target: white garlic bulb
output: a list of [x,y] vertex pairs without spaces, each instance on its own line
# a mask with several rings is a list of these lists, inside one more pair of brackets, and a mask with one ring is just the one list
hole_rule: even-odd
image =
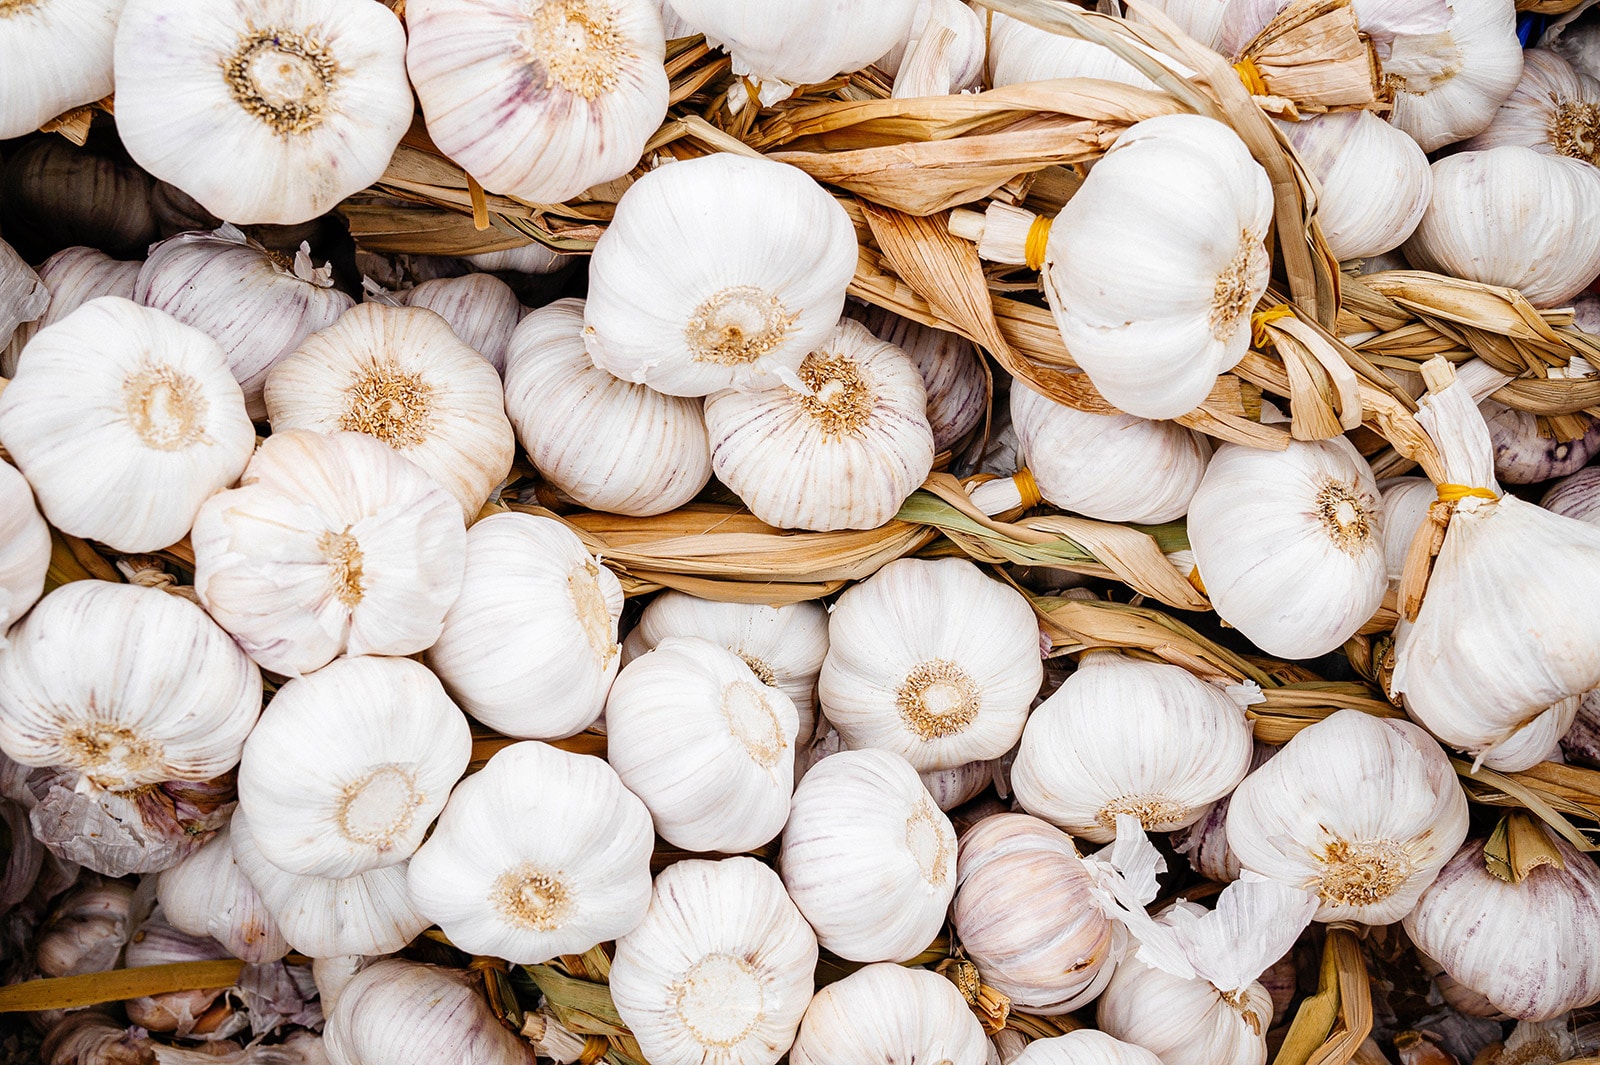
[[425,659],[459,704],[476,719],[505,734],[525,738],[562,738],[583,730],[598,717],[619,667],[618,626],[624,598],[618,579],[589,554],[575,533],[555,519],[511,513],[488,516],[468,530],[462,594],[445,616],[444,629]]
[[1479,404],[1495,448],[1495,476],[1502,484],[1533,484],[1569,475],[1582,468],[1600,449],[1600,420],[1588,418],[1585,432],[1574,440],[1557,440],[1553,434],[1541,433],[1536,415],[1502,405],[1489,398]]
[[904,961],[924,951],[942,926],[956,883],[956,837],[948,818],[938,808],[912,768],[900,756],[881,750],[841,751],[815,764],[796,788],[781,845],[779,865],[786,889],[817,933],[820,944],[841,957],[856,961]]
[[508,284],[489,274],[475,273],[459,277],[430,279],[398,294],[403,305],[430,310],[444,318],[462,341],[485,357],[503,376],[512,335],[522,315],[521,306]]
[[1592,163],[1600,162],[1600,144],[1596,138],[1600,121],[1600,81],[1574,69],[1562,55],[1545,48],[1530,48],[1523,51],[1523,69],[1515,89],[1500,107],[1486,129],[1461,146],[1467,150],[1479,150],[1506,145],[1519,145],[1546,154],[1558,154]]
[[1230,798],[1226,840],[1244,869],[1317,894],[1321,901],[1316,920],[1352,920],[1371,925],[1391,924],[1405,915],[1466,837],[1467,803],[1448,759],[1431,738],[1410,722],[1378,718],[1347,708],[1302,730],[1272,758],[1244,779]]
[[32,607],[42,594],[51,554],[51,536],[47,525],[35,505],[31,489],[26,480],[15,468],[0,461],[0,651],[6,647],[6,630]]
[[979,87],[983,77],[988,44],[988,33],[983,19],[963,0],[918,0],[907,37],[876,60],[874,65],[895,78],[893,95],[898,98],[947,95]]
[[141,304],[161,310],[217,340],[227,355],[231,371],[245,393],[246,409],[253,420],[265,420],[266,409],[262,394],[268,371],[310,334],[333,324],[355,301],[333,286],[331,265],[315,268],[306,245],[290,260],[269,251],[229,224],[212,233],[184,233],[154,246],[140,271],[132,299]]
[[1559,155],[1544,155],[1523,146],[1506,146],[1448,156],[1433,163],[1434,196],[1415,233],[1404,245],[1405,258],[1418,267],[1488,284],[1516,288],[1537,307],[1559,306],[1583,290],[1600,271],[1600,170],[1589,163]]
[[1380,497],[1369,465],[1352,444],[1343,436],[1319,441],[1291,441],[1285,451],[1266,451],[1228,443],[1218,448],[1189,507],[1188,534],[1202,581],[1219,615],[1267,653],[1300,660],[1332,651],[1357,632],[1380,606],[1387,586]]
[[128,0],[117,26],[115,57],[116,120],[121,140],[140,167],[185,191],[215,216],[234,223],[292,224],[312,219],[380,178],[411,120],[414,106],[404,66],[405,34],[395,14],[378,6],[335,0]]
[[1212,449],[1204,436],[1175,423],[1152,421],[1125,414],[1108,415],[1085,412],[1051,401],[1016,380],[1010,389],[1010,409],[1022,453],[1043,497],[1054,506],[1105,521],[1157,524],[1183,517],[1205,471]]
[[818,956],[817,939],[771,869],[750,858],[736,857],[718,861],[685,860],[668,867],[656,879],[648,913],[638,926],[618,939],[608,984],[618,1012],[652,1065],[700,1065],[713,1060],[731,1065],[774,1065],[791,1046],[814,989],[813,974]]
[[988,1043],[979,1024],[953,982],[929,970],[874,963],[818,991],[805,1012],[790,1058],[794,1065],[894,1065],[901,1062],[929,1062],[956,1065],[986,1065]]
[[457,337],[443,318],[425,309],[362,304],[345,313],[334,325],[310,336],[270,371],[264,395],[272,430],[307,429],[319,432],[350,430],[372,435],[418,465],[456,498],[470,521],[510,470],[516,442],[505,414],[501,381],[491,364]]
[[125,0],[32,0],[10,5],[0,14],[0,121],[0,141],[20,137],[70,109],[99,100],[112,92],[112,50],[115,31]]
[[106,295],[132,299],[137,276],[142,266],[142,262],[117,260],[94,248],[72,247],[56,253],[39,265],[37,274],[49,293],[48,307],[37,320],[19,324],[9,343],[0,353],[0,376],[14,377],[22,350],[37,331],[60,320],[90,299]]
[[1414,536],[1425,520],[1433,503],[1437,500],[1437,489],[1426,477],[1397,477],[1378,482],[1383,515],[1382,536],[1386,572],[1391,586],[1397,586],[1403,576],[1405,563]]
[[1010,1061],[1010,1065],[1163,1065],[1162,1060],[1140,1046],[1123,1042],[1101,1031],[1089,1029],[1080,1029],[1061,1036],[1030,1041],[1019,1055]]
[[[850,305],[846,314],[864,324],[877,338],[902,350],[917,368],[928,396],[926,410],[936,451],[946,451],[977,427],[988,411],[990,391],[982,359],[973,343],[958,334],[926,326],[878,307]],[[964,7],[959,0],[948,1]]]
[[1516,31],[1516,11],[1512,0],[1449,0],[1449,17],[1446,32],[1397,36],[1382,64],[1384,79],[1394,94],[1390,122],[1413,137],[1428,152],[1475,135],[1485,129],[1516,86],[1523,67],[1523,53]]
[[854,228],[842,207],[808,175],[787,165],[725,153],[663,165],[638,180],[624,193],[591,258],[584,341],[595,364],[610,373],[670,395],[703,396],[720,388],[767,386],[792,373],[835,328],[858,259]]
[[170,924],[187,934],[210,936],[226,947],[230,954],[256,965],[276,961],[288,953],[290,947],[257,892],[244,877],[234,857],[230,828],[225,825],[211,840],[177,864],[161,872],[156,883],[157,897]]
[[536,203],[559,203],[593,186],[619,177],[632,169],[666,113],[669,89],[663,64],[665,40],[661,20],[651,0],[416,0],[405,9],[408,38],[406,61],[433,142],[488,190]]
[[97,540],[123,552],[152,551],[175,543],[187,533],[203,500],[239,477],[256,439],[238,387],[216,342],[167,315],[115,297],[101,297],[33,336],[15,378],[0,395],[0,438],[33,487],[48,522],[70,535]]
[[1593,524],[1600,525],[1600,466],[1580,470],[1562,479],[1548,490],[1540,501],[1541,507],[1556,514]]
[[338,996],[338,1004],[328,1011],[323,1046],[330,1065],[426,1065],[446,1061],[467,1065],[535,1065],[535,1050],[505,1027],[491,1010],[470,973],[392,958],[379,961],[356,974]]
[[975,798],[996,781],[996,761],[977,761],[946,769],[921,772],[919,777],[940,809],[947,812]]
[[571,263],[576,256],[555,252],[536,241],[509,249],[464,257],[475,269],[494,272],[506,272],[541,275],[554,273]]
[[851,748],[882,748],[904,757],[918,770],[935,770],[1000,757],[1016,743],[1043,678],[1037,624],[1028,601],[1012,589],[988,578],[971,561],[898,559],[841,595],[829,620],[829,651],[818,682],[822,711]]
[[671,511],[690,501],[711,478],[711,461],[702,405],[697,399],[663,395],[646,386],[622,380],[595,366],[583,345],[584,300],[564,299],[529,313],[511,336],[504,372],[506,408],[518,437],[541,476],[578,503],[605,512],[643,516]]
[[10,634],[11,645],[0,656],[0,750],[22,765],[70,767],[81,774],[86,785],[122,792],[169,780],[206,781],[232,768],[261,710],[262,686],[259,671],[218,626],[192,603],[155,589],[89,580],[67,583],[44,597]]
[[994,88],[1030,82],[1066,78],[1087,78],[1116,82],[1154,91],[1157,86],[1140,71],[1108,48],[1092,42],[1052,32],[996,12],[989,16],[991,81]]
[[483,769],[457,785],[432,835],[411,859],[410,886],[418,907],[462,950],[505,958],[515,964],[540,963],[562,954],[576,954],[632,931],[646,915],[651,895],[649,859],[654,839],[649,812],[602,759],[565,752],[539,742],[520,742],[500,750]]
[[710,394],[704,403],[713,472],[763,521],[776,527],[824,530],[876,528],[889,520],[931,471],[934,454],[933,438],[926,414],[926,393],[920,374],[907,356],[893,345],[877,340],[862,324],[843,318],[832,334],[799,364],[797,382],[749,392],[728,389]]

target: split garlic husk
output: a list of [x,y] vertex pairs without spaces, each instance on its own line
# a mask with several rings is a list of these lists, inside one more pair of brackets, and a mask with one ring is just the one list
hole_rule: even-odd
[[504,734],[524,738],[555,739],[579,733],[598,717],[619,667],[618,627],[624,597],[617,578],[588,553],[574,532],[555,519],[508,512],[487,517],[468,530],[462,593],[445,617],[444,630],[425,659],[460,706],[478,720]]
[[1154,91],[1157,86],[1133,65],[1102,45],[1052,32],[996,12],[989,16],[991,81],[994,88],[1023,83],[1064,78],[1088,78],[1116,82]]
[[618,939],[608,984],[617,1010],[652,1065],[700,1065],[713,1061],[734,1065],[774,1065],[789,1049],[814,991],[813,975],[818,955],[817,938],[770,868],[748,857],[736,857],[718,861],[688,860],[671,865],[656,878],[648,913],[638,926]]
[[[936,770],[1000,757],[1016,743],[1043,678],[1035,617],[1026,599],[963,559],[926,560],[898,559],[842,594],[829,619],[829,651],[820,673],[818,692],[823,712],[851,748],[879,748],[897,753],[918,770]],[[958,612],[945,609],[954,602],[962,605]]]
[[1089,1029],[1079,1029],[1062,1036],[1040,1039],[1029,1042],[1019,1055],[1009,1061],[1008,1065],[1163,1065],[1161,1059],[1142,1047],[1121,1041],[1100,1031]]
[[1600,466],[1581,470],[1562,479],[1548,490],[1540,501],[1540,506],[1553,513],[1600,526]]
[[155,889],[164,913],[172,926],[189,934],[209,936],[225,946],[231,955],[256,965],[279,960],[289,952],[289,946],[261,898],[240,871],[234,856],[230,830],[225,825],[211,840],[177,864],[161,872]]
[[855,961],[905,961],[922,952],[939,932],[956,885],[956,837],[948,818],[940,811],[910,765],[902,757],[883,750],[840,751],[815,764],[796,788],[781,845],[779,865],[787,891],[815,930],[821,945],[843,958]]
[[1594,164],[1600,159],[1600,80],[1575,70],[1561,54],[1542,48],[1525,49],[1521,78],[1507,100],[1502,104],[1487,128],[1461,146],[1467,150],[1479,150],[1506,145],[1519,145],[1546,154],[1559,154]]
[[1522,72],[1523,52],[1516,31],[1516,11],[1512,0],[1450,0],[1448,24],[1444,33],[1404,35],[1395,38],[1382,66],[1384,80],[1394,93],[1390,122],[1413,137],[1427,153],[1482,132],[1515,88]]
[[42,594],[51,554],[51,538],[49,528],[39,513],[30,487],[21,473],[5,462],[0,462],[0,652],[7,646],[6,631],[29,610]]
[[309,429],[317,432],[358,431],[376,438],[416,464],[454,496],[470,521],[509,472],[515,448],[513,430],[505,415],[501,380],[488,361],[458,338],[444,319],[429,310],[361,304],[348,311],[332,326],[311,335],[269,372],[264,395],[272,430]]
[[601,942],[628,934],[645,918],[651,895],[649,861],[654,837],[649,812],[604,761],[535,742],[520,742],[500,750],[482,770],[458,784],[432,834],[410,861],[411,892],[420,910],[461,950],[500,957],[519,965],[541,963],[561,954],[580,954]]
[[23,0],[0,9],[0,125],[0,141],[21,137],[68,110],[102,99],[112,92],[112,49],[116,28],[125,0]]
[[[636,181],[623,195],[591,258],[584,342],[595,364],[610,373],[670,395],[703,396],[722,388],[768,387],[793,375],[803,361],[835,330],[858,259],[854,228],[843,208],[809,176],[787,165],[720,152],[710,156],[665,164]],[[779,9],[762,7],[756,17],[777,16]]]
[[519,439],[540,474],[562,492],[584,506],[613,513],[642,516],[672,511],[690,501],[711,478],[711,458],[701,401],[696,399],[664,395],[644,385],[624,381],[595,366],[585,349],[583,335],[584,300],[568,298],[529,313],[511,337],[504,371],[506,408]]
[[891,518],[932,469],[934,446],[922,376],[899,348],[879,340],[857,321],[842,319],[831,335],[799,364],[797,381],[756,391],[728,389],[712,393],[704,402],[713,471],[762,521],[777,527],[821,531],[877,528]]
[[989,37],[983,20],[964,0],[918,0],[906,39],[877,59],[874,65],[894,77],[893,97],[902,98],[948,95],[979,87],[983,77]]
[[252,420],[265,420],[267,413],[262,393],[268,373],[274,364],[294,351],[307,336],[334,324],[355,302],[333,286],[331,265],[315,268],[306,245],[291,259],[269,251],[229,224],[212,233],[185,233],[154,246],[139,273],[132,299],[141,304],[163,311],[218,341],[227,356],[230,369],[245,394],[246,409]]
[[167,547],[186,535],[204,498],[238,478],[254,445],[254,431],[245,413],[242,395],[215,340],[163,313],[114,297],[101,297],[33,336],[13,380],[0,395],[0,438],[29,481],[50,524],[71,535],[100,541],[121,552],[143,552]]
[[670,88],[663,65],[665,46],[661,18],[650,0],[418,0],[406,7],[406,64],[434,143],[489,191],[536,203],[558,203],[631,171],[666,113]]
[[94,248],[74,247],[57,252],[38,267],[38,276],[48,291],[49,304],[38,319],[18,325],[9,343],[0,353],[0,376],[14,377],[23,348],[40,329],[56,323],[90,299],[100,296],[116,296],[131,300],[142,262],[117,260]]
[[[210,1042],[227,1038],[249,1027],[249,1017],[241,1010],[235,1011],[227,1001],[217,1002],[225,988],[209,988],[178,991],[129,999],[122,1004],[130,1022],[146,1030]],[[139,925],[124,951],[123,967],[129,969],[176,963],[223,960],[230,956],[223,946],[207,937],[189,935],[171,926],[158,909]]]
[[1321,901],[1315,918],[1320,921],[1351,920],[1370,925],[1391,924],[1405,915],[1459,846],[1467,831],[1467,803],[1449,760],[1431,738],[1411,722],[1374,717],[1348,708],[1303,729],[1269,761],[1245,778],[1231,796],[1226,839],[1244,869],[1317,894]]
[[462,341],[485,357],[503,376],[512,335],[522,315],[522,308],[511,288],[498,278],[486,273],[473,273],[461,277],[429,279],[397,295],[403,305],[430,310],[444,318]]
[[535,1050],[506,1028],[493,1013],[470,973],[392,958],[379,961],[356,974],[338,997],[338,1005],[328,1012],[323,1048],[331,1065],[423,1065],[446,1061],[469,1065],[535,1065]]
[[1346,437],[1315,441],[1291,441],[1285,451],[1266,451],[1229,443],[1219,446],[1188,509],[1188,534],[1202,580],[1219,616],[1267,653],[1298,660],[1333,651],[1355,634],[1380,606],[1387,586],[1380,497],[1369,465]]
[[1583,435],[1573,440],[1562,441],[1549,434],[1541,434],[1536,415],[1501,405],[1492,399],[1482,401],[1479,406],[1488,427],[1495,451],[1494,471],[1497,480],[1505,484],[1533,484],[1569,475],[1581,469],[1600,449],[1600,420],[1590,419]]
[[48,308],[50,295],[38,276],[8,243],[0,240],[0,346],[8,346],[17,328],[22,324],[36,321]]
[[[933,434],[935,452],[947,450],[978,426],[989,409],[990,389],[982,359],[973,343],[958,334],[924,325],[875,306],[849,306],[847,314],[867,327],[875,337],[902,350],[917,368],[927,394],[926,414]],[[964,8],[960,0],[948,1]]]
[[872,964],[818,991],[806,1010],[790,1058],[794,1065],[894,1065],[901,1062],[931,1062],[952,1065],[986,1065],[988,1042],[979,1023],[953,982],[929,970],[888,964]]
[[145,171],[182,189],[218,218],[238,224],[293,224],[314,218],[381,177],[414,112],[405,69],[405,34],[396,15],[383,7],[329,0],[128,0],[117,26],[115,57],[116,122],[123,145]]

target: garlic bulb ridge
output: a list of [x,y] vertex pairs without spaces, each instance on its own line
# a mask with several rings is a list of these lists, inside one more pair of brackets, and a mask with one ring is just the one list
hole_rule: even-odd
[[483,355],[503,376],[512,335],[522,315],[522,307],[508,285],[490,274],[474,273],[461,277],[429,279],[398,295],[404,305],[430,310],[444,318],[461,341]]
[[47,525],[35,505],[31,489],[22,474],[7,463],[0,462],[0,651],[6,647],[6,630],[26,613],[42,594],[51,553],[51,536]]
[[[91,103],[112,93],[112,49],[116,28],[125,0],[13,0],[0,7],[0,125],[0,142],[25,135],[49,120],[77,106]],[[47,66],[36,62],[38,56],[51,57]]]
[[805,1012],[791,1056],[794,1065],[894,1065],[901,1062],[947,1062],[951,1065],[985,1065],[988,1043],[979,1024],[953,982],[929,970],[874,963],[818,991]]

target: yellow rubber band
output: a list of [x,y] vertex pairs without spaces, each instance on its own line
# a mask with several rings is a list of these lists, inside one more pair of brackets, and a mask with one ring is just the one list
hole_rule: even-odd
[[1456,502],[1466,498],[1481,498],[1493,501],[1500,497],[1489,488],[1447,483],[1437,485],[1437,499],[1442,502]]
[[1041,215],[1034,219],[1027,234],[1025,244],[1025,265],[1032,270],[1039,270],[1044,262],[1052,221],[1049,217]]
[[1188,575],[1187,580],[1200,594],[1209,597],[1209,595],[1202,580],[1197,567],[1193,567]]
[[1271,95],[1269,90],[1259,69],[1251,58],[1248,57],[1233,65],[1247,91],[1253,96],[1260,96]]
[[1021,505],[1024,509],[1029,509],[1043,502],[1043,498],[1032,473],[1028,468],[1024,467],[1017,471],[1013,478],[1022,500]]
[[1253,346],[1259,349],[1264,347],[1270,342],[1270,337],[1265,328],[1268,323],[1282,319],[1294,317],[1294,310],[1286,304],[1278,304],[1264,311],[1257,312],[1251,315],[1252,342]]

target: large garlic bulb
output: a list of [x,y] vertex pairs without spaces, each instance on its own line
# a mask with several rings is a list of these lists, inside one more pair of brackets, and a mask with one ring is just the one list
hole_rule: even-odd
[[170,924],[187,934],[210,936],[226,947],[230,954],[256,965],[277,960],[287,954],[290,947],[260,897],[240,870],[234,856],[230,829],[225,825],[211,840],[177,864],[161,872],[156,883],[157,897]]
[[988,1044],[982,1029],[953,982],[929,970],[874,963],[818,991],[805,1012],[791,1056],[792,1065],[896,1065],[903,1062],[948,1063],[952,1065],[985,1065]]
[[1503,484],[1533,484],[1569,475],[1581,469],[1600,449],[1600,419],[1586,418],[1586,431],[1576,439],[1564,441],[1556,439],[1553,434],[1542,433],[1536,416],[1528,412],[1504,406],[1489,398],[1479,405],[1488,427],[1495,451],[1495,477]]
[[42,594],[51,554],[51,536],[47,525],[35,505],[31,489],[23,476],[9,464],[0,461],[0,651],[6,647],[6,630],[26,613]]
[[430,310],[444,318],[462,341],[485,357],[503,376],[512,335],[522,315],[522,308],[511,288],[504,282],[490,274],[474,273],[459,277],[429,279],[397,295],[403,305]]
[[965,559],[923,560],[901,558],[843,593],[829,621],[829,651],[819,679],[819,698],[825,715],[851,748],[883,748],[906,758],[917,770],[934,770],[1000,757],[1016,743],[1043,678],[1036,620],[1025,597],[990,578]]
[[1379,607],[1387,586],[1380,497],[1369,464],[1346,438],[1291,442],[1285,451],[1266,451],[1233,444],[1219,446],[1189,507],[1188,535],[1205,588],[1220,616],[1267,653],[1302,660],[1334,650],[1357,631]]
[[912,768],[901,757],[881,750],[842,751],[823,759],[808,772],[795,790],[780,852],[780,869],[787,890],[815,930],[822,945],[839,956],[856,961],[903,961],[919,955],[937,935],[956,886],[956,837],[949,820],[938,808]]
[[1522,71],[1523,53],[1516,33],[1516,11],[1512,0],[1449,0],[1449,20],[1445,33],[1396,36],[1382,67],[1385,82],[1393,90],[1393,108],[1389,120],[1429,152],[1483,131],[1515,88]]
[[112,92],[112,48],[116,28],[125,0],[22,0],[0,9],[0,141],[21,137],[63,112],[101,99]]
[[813,993],[813,974],[818,956],[817,939],[771,869],[745,856],[716,861],[678,861],[656,878],[648,913],[637,927],[619,938],[608,984],[617,1010],[652,1065],[699,1065],[716,1060],[730,1065],[774,1065],[790,1047]]
[[[1102,45],[1052,32],[997,12],[990,15],[986,12],[989,23],[991,76],[994,88],[1030,82],[1063,78],[1087,78],[1116,82],[1155,91],[1155,84],[1130,63]],[[1208,5],[1216,0],[1197,0]]]
[[[959,334],[926,326],[878,307],[850,305],[846,314],[864,324],[876,337],[902,350],[917,368],[927,393],[926,414],[933,434],[935,451],[945,451],[960,441],[980,423],[988,411],[990,389],[982,359],[974,345]],[[948,0],[968,11],[960,0]]]
[[[584,341],[597,367],[669,395],[704,396],[720,388],[769,386],[792,374],[835,328],[858,259],[854,229],[842,207],[810,177],[790,166],[726,153],[662,165],[633,184],[622,197],[591,258]],[[759,18],[780,9],[761,7]]]
[[268,371],[310,334],[333,324],[355,301],[333,286],[331,265],[315,268],[306,245],[289,261],[254,242],[233,226],[225,225],[213,233],[185,233],[154,246],[139,273],[133,296],[134,301],[166,312],[218,341],[227,355],[231,371],[244,392],[247,410],[253,420],[265,420],[267,411],[262,395]]
[[1466,150],[1479,150],[1506,145],[1519,145],[1546,154],[1558,154],[1592,163],[1600,162],[1600,81],[1576,70],[1557,52],[1541,48],[1525,49],[1520,80],[1486,129],[1462,145]]
[[459,1065],[535,1065],[535,1050],[502,1024],[484,998],[471,973],[393,958],[381,960],[355,974],[328,1012],[323,1048],[331,1065],[434,1065],[447,1061]]
[[662,22],[651,0],[428,0],[416,0],[405,9],[408,38],[406,62],[434,143],[487,189],[536,203],[559,203],[594,185],[615,179],[632,169],[666,113],[668,95]]
[[0,353],[0,376],[14,377],[22,350],[37,331],[60,320],[90,299],[106,295],[131,299],[142,262],[117,260],[94,248],[72,247],[53,254],[38,267],[38,276],[48,290],[49,304],[38,320],[19,324],[9,343]]
[[151,551],[171,545],[186,535],[204,498],[239,477],[256,439],[238,387],[216,342],[167,315],[115,297],[102,297],[86,304],[31,339],[15,378],[0,395],[0,438],[29,481],[50,524],[72,535],[100,541],[123,552]]
[[330,327],[308,337],[270,371],[264,394],[272,429],[351,430],[373,436],[419,466],[457,499],[470,521],[510,470],[515,444],[498,375],[483,357],[456,337],[446,320],[426,309],[363,304],[351,309]]
[[0,656],[0,750],[22,765],[69,767],[81,774],[85,783],[114,792],[172,780],[205,781],[232,769],[261,710],[262,688],[259,670],[212,620],[194,604],[155,589],[88,580],[66,584],[46,596],[10,634],[11,645]]
[[418,907],[462,950],[504,958],[516,964],[540,963],[562,954],[580,954],[597,944],[629,933],[644,919],[651,897],[649,859],[654,839],[649,812],[603,760],[525,741],[500,750],[481,771],[458,784],[432,835],[410,860],[410,886]]
[[1163,1065],[1162,1061],[1149,1051],[1139,1046],[1121,1041],[1100,1031],[1089,1029],[1080,1029],[1061,1036],[1030,1041],[1010,1065]]
[[560,491],[586,507],[614,513],[643,516],[671,511],[690,501],[711,478],[711,457],[700,400],[664,395],[648,387],[622,380],[595,366],[583,345],[584,300],[563,299],[530,313],[512,334],[505,364],[505,404],[516,433],[539,473]]
[[129,0],[118,22],[115,55],[116,121],[121,140],[140,167],[185,191],[218,218],[235,223],[295,224],[325,213],[345,197],[377,181],[410,123],[414,107],[404,65],[405,35],[398,18],[383,7],[340,0]]
[[462,594],[446,615],[443,631],[426,660],[465,711],[501,733],[524,738],[561,738],[582,731],[600,715],[607,693],[619,669],[618,627],[624,596],[616,577],[589,554],[575,534],[555,519],[513,513],[488,516],[468,530]]
[[1391,924],[1405,915],[1467,835],[1467,803],[1448,759],[1432,739],[1410,722],[1378,718],[1347,708],[1302,730],[1271,759],[1244,779],[1230,798],[1226,840],[1244,869],[1317,894],[1321,901],[1316,920],[1352,920],[1371,925]]

